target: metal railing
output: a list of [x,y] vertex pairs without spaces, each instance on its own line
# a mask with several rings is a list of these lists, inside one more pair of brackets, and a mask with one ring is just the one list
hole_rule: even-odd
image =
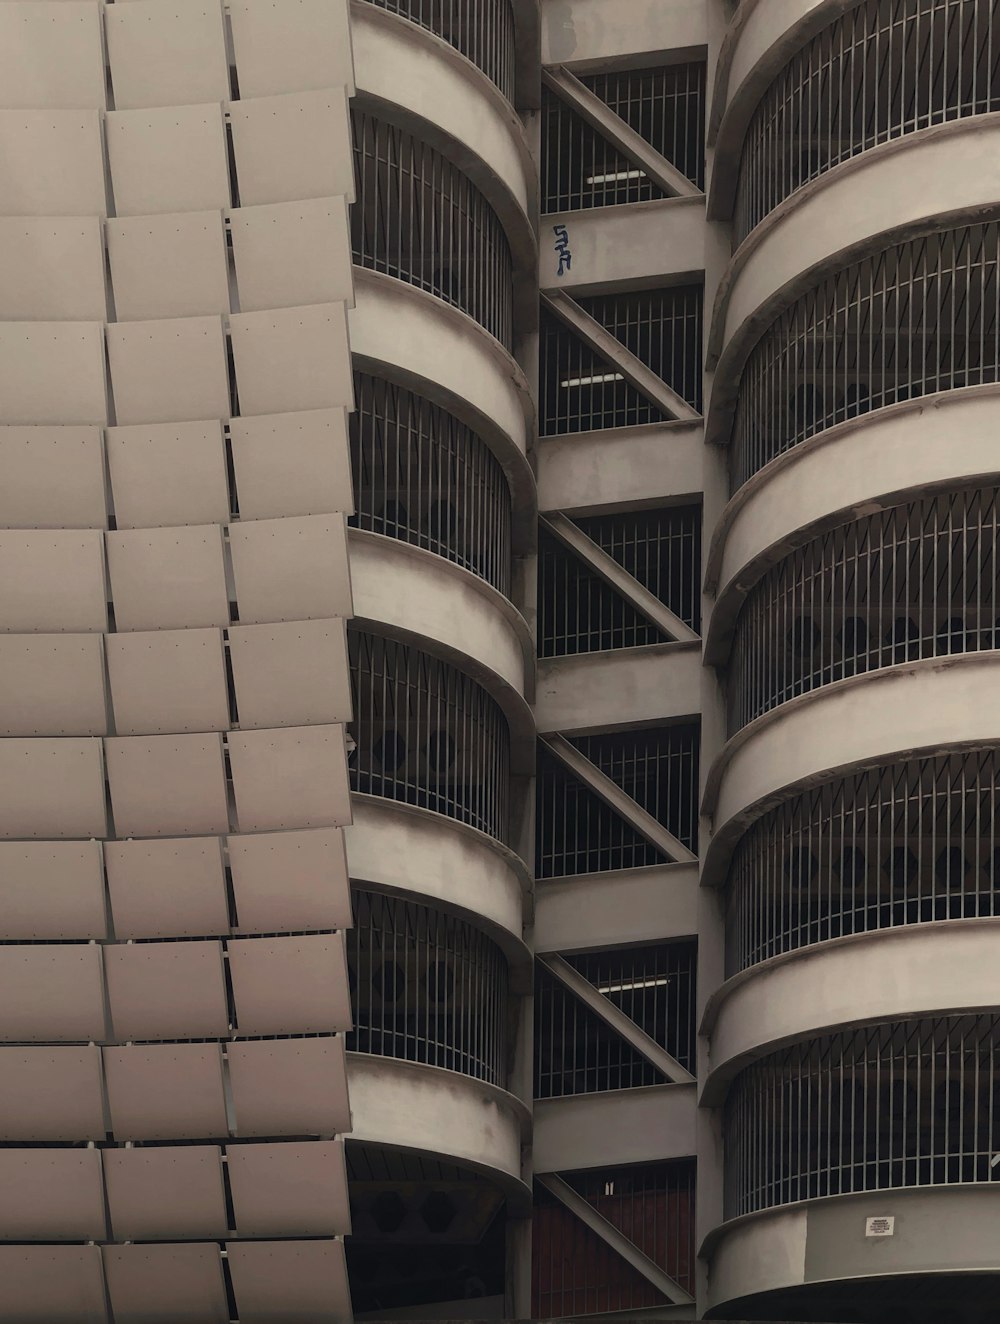
[[[544,532],[539,539],[538,651],[541,658],[639,646],[664,641],[667,637],[582,560]],[[603,550],[686,623],[697,631],[700,613],[700,507],[673,507],[575,519],[575,523]]]
[[929,235],[893,246],[849,266],[804,295],[776,319],[753,348],[742,373],[734,420],[731,462],[733,492],[776,457],[824,429],[896,402],[1000,379],[1000,224],[989,222]]
[[348,417],[356,513],[348,521],[351,526],[379,533],[431,551],[471,571],[509,598],[511,562],[511,492],[499,461],[471,429],[441,407],[403,387],[365,373],[355,373],[355,411]]
[[949,919],[1000,916],[1000,751],[992,750],[892,763],[825,783],[765,814],[748,829],[735,848],[729,872],[726,899],[726,967],[728,976],[782,953],[850,934]]
[[997,1172],[992,1162],[1000,1144],[1000,1018],[986,1015],[949,1017],[881,1024],[795,1044],[741,1071],[731,1087],[724,1117],[726,1218],[802,1200],[857,1192],[991,1181]]
[[513,285],[511,252],[501,222],[479,189],[441,153],[403,129],[358,109],[352,111],[357,198],[350,210],[353,260],[358,265],[391,275],[429,292],[466,313],[511,349]]
[[[570,106],[548,89],[543,89],[541,148],[542,214],[638,202],[665,197],[663,190]],[[704,182],[704,134],[705,64],[692,64],[584,75],[579,79],[641,137],[700,188]]]
[[366,0],[372,4],[401,16],[435,34],[463,54],[489,78],[513,105],[515,82],[515,21],[511,0]]
[[[535,1015],[535,1098],[547,1098],[625,1088],[665,1082],[661,1072],[542,966],[536,968]],[[566,958],[594,987],[686,1068],[693,1072],[696,1037],[695,1012],[696,951],[694,943],[682,942],[584,954]]]
[[[665,421],[666,415],[626,379],[612,359],[604,359],[543,308],[541,322],[539,388],[539,424],[541,436],[629,426]],[[695,285],[637,292],[577,298],[580,307],[698,412],[702,407],[702,288]]]
[[[655,1287],[627,1265],[613,1249],[540,1185],[536,1185],[532,1252],[532,1317],[542,1319],[642,1309],[666,1303]],[[695,1262],[695,1160],[682,1160],[559,1174],[563,1180],[675,1282],[693,1294]]]
[[454,667],[415,648],[378,635],[351,629],[349,635],[354,717],[348,728],[356,746],[348,757],[352,790],[380,796],[439,812],[506,842],[509,830],[509,731],[502,710],[479,684]]
[[906,661],[1000,647],[998,580],[1000,572],[1000,487],[962,490],[897,506],[816,536],[765,573],[748,594],[736,621],[727,678],[730,733],[793,697],[850,676]]
[[828,170],[878,144],[943,122],[1000,110],[1000,8],[996,0],[870,0],[837,17],[788,62],[759,102],[744,139],[734,211],[734,241],[739,243],[788,196]]
[[347,1037],[348,1049],[449,1069],[502,1087],[505,1083],[508,1021],[508,973],[505,959],[498,946],[472,925],[425,905],[374,892],[354,889],[354,927],[347,931],[347,954],[354,1028]]
[[[536,878],[548,878],[642,866],[665,862],[661,853],[589,788],[566,771],[563,765],[542,750],[539,757],[536,790]],[[571,742],[621,789],[693,851],[697,851],[699,728],[695,723],[675,726],[575,737]]]

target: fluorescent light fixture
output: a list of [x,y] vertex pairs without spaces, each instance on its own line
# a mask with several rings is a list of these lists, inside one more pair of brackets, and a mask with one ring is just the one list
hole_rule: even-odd
[[646,177],[646,172],[638,168],[588,176],[585,181],[587,185],[592,185],[623,181],[633,179]]
[[672,976],[663,975],[643,979],[612,983],[598,986],[597,991],[603,994],[637,990],[665,986],[671,982]]
[[621,373],[603,373],[571,378],[561,381],[559,385],[563,388],[586,386],[608,382],[625,380]]

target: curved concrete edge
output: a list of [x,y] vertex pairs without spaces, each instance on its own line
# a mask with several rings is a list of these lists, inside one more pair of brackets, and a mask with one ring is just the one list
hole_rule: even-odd
[[709,219],[728,220],[732,210],[740,154],[749,122],[764,92],[785,65],[818,31],[858,4],[859,0],[742,0],[721,43],[713,91],[711,118],[708,127],[708,143],[715,147],[713,175],[708,201]]
[[959,488],[980,481],[995,481],[997,469],[997,436],[1000,432],[1000,386],[992,384],[965,388],[894,405],[835,426],[777,457],[738,491],[725,508],[714,533],[705,574],[707,591],[718,591],[706,642],[706,662],[716,666],[725,659],[734,622],[747,592],[769,568],[795,548],[829,528],[861,518],[914,497],[945,488]]
[[880,248],[934,230],[949,228],[1000,213],[1000,113],[942,124],[887,142],[847,161],[805,186],[769,215],[738,250],[719,287],[712,315],[706,362],[716,370],[706,426],[707,441],[726,441],[740,375],[753,345],[781,311],[827,275]]
[[355,623],[361,626],[389,627],[395,636],[405,635],[418,643],[429,643],[432,652],[450,661],[485,687],[503,709],[511,729],[512,757],[516,772],[533,768],[534,723],[525,695],[531,693],[534,681],[530,637],[525,624],[511,604],[477,576],[433,553],[379,534],[350,528],[348,542]]
[[351,352],[357,368],[385,375],[441,405],[470,426],[498,458],[512,487],[515,542],[533,544],[536,502],[535,481],[526,454],[533,427],[534,407],[527,381],[517,363],[494,338],[467,315],[429,294],[389,275],[355,267],[354,274],[356,301],[348,315]]
[[[766,1292],[817,1285],[817,1304],[822,1304],[822,1284],[839,1280],[932,1273],[999,1273],[996,1254],[1000,1225],[995,1186],[987,1183],[880,1191],[831,1197],[743,1216],[716,1227],[706,1238],[698,1254],[709,1261],[707,1318],[734,1318],[742,1314],[736,1303]],[[893,1215],[895,1228],[892,1237],[865,1238],[865,1221],[870,1215]]]
[[986,1010],[1000,1005],[995,973],[1000,956],[1000,922],[990,918],[933,922],[873,931],[814,945],[775,957],[730,979],[711,995],[701,1031],[710,1039],[709,1064],[701,1100],[707,1107],[721,1104],[731,1079],[747,1064],[791,1043],[850,1027],[922,1015],[935,1016]]
[[362,105],[367,101],[391,107],[427,140],[442,149],[477,186],[493,207],[505,229],[518,267],[527,271],[533,266],[536,244],[530,217],[537,213],[535,174],[522,123],[497,87],[472,62],[445,41],[400,15],[357,0],[350,11],[357,93]]
[[502,949],[513,967],[529,968],[532,959],[522,937],[522,901],[532,887],[526,867],[513,852],[473,828],[418,807],[356,793],[352,795],[353,823],[345,829],[348,869],[352,882],[416,899],[452,913],[487,933]]
[[519,1217],[531,1211],[531,1191],[521,1177],[521,1145],[530,1133],[530,1114],[521,1102],[506,1091],[455,1072],[385,1057],[352,1052],[347,1055],[349,1090],[354,1127],[349,1139],[427,1154],[477,1170],[501,1185]]
[[704,858],[702,881],[711,886],[722,882],[733,845],[750,823],[780,801],[847,772],[906,757],[926,757],[938,752],[981,748],[1000,743],[1000,652],[984,651],[929,659],[873,671],[837,682],[790,700],[754,721],[727,742],[708,772],[702,810],[713,822],[713,835]]

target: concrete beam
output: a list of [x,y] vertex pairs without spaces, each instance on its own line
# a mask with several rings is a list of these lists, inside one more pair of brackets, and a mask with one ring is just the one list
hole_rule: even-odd
[[608,1167],[688,1157],[697,1153],[697,1091],[695,1085],[666,1084],[539,1100],[534,1102],[532,1154],[535,1174],[599,1167]]
[[677,197],[700,196],[700,190],[679,170],[656,150],[564,66],[542,70],[542,81],[624,155],[642,169],[647,176],[670,196]]
[[614,509],[637,509],[669,499],[691,503],[699,501],[704,482],[705,451],[701,419],[694,423],[671,421],[619,429],[608,429],[540,438],[537,450],[538,507],[544,511],[557,510],[581,514],[606,513]]
[[548,751],[644,837],[670,858],[682,862],[694,862],[697,857],[674,835],[620,788],[563,736],[555,733],[539,738]]
[[671,418],[688,421],[700,420],[701,416],[679,395],[624,345],[569,297],[557,292],[543,293],[541,299],[543,304],[593,350],[619,370],[622,376]]
[[686,1084],[694,1082],[695,1078],[669,1053],[658,1044],[608,998],[599,991],[559,954],[551,953],[536,959],[547,969],[572,993],[642,1056],[674,1083]]
[[693,1298],[673,1279],[651,1260],[632,1242],[559,1176],[552,1174],[539,1177],[540,1183],[580,1220],[599,1236],[623,1259],[633,1267],[659,1291],[675,1304],[686,1305],[693,1303]]
[[533,941],[535,952],[569,951],[689,937],[698,932],[698,870],[693,864],[670,864],[540,881],[537,886]]
[[703,667],[700,641],[685,644],[665,642],[592,653],[571,654],[542,660],[539,665],[534,707],[537,730],[542,734],[555,731],[569,736],[613,729],[627,729],[680,720],[701,712],[702,704]]

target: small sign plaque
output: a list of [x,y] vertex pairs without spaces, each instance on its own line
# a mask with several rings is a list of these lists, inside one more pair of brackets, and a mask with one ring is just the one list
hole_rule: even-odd
[[875,1216],[866,1218],[865,1237],[881,1237],[894,1235],[894,1216]]

